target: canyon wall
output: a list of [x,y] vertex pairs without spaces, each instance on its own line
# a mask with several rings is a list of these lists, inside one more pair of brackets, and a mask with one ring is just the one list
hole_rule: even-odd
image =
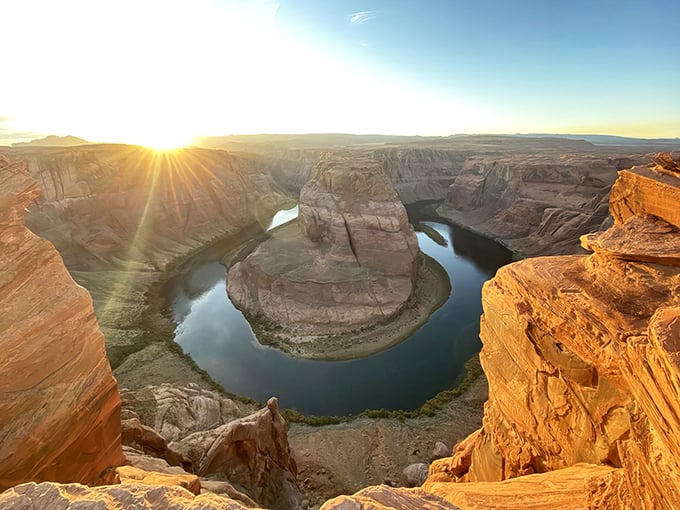
[[0,332],[0,345],[3,355],[0,367],[0,491],[24,481],[78,481],[89,484],[110,481],[113,474],[112,468],[123,462],[120,438],[120,398],[104,349],[104,338],[98,327],[90,297],[86,290],[76,285],[67,271],[59,254],[51,243],[36,236],[24,226],[24,211],[39,194],[38,187],[23,163],[10,164],[2,157],[0,163]]
[[16,155],[28,161],[31,174],[38,180],[42,192],[27,218],[29,227],[53,242],[62,254],[69,269],[76,271],[89,271],[94,269],[139,264],[156,269],[162,269],[178,256],[189,252],[216,238],[233,234],[272,213],[285,200],[268,170],[268,161],[262,156],[214,150],[188,149],[169,152],[158,152],[134,146],[97,145],[65,149],[21,150]]
[[619,170],[642,160],[639,156],[614,156],[583,153],[538,152],[538,153],[495,156],[476,155],[467,159],[461,171],[454,179],[438,212],[442,216],[501,242],[514,252],[523,256],[573,253],[578,251],[578,238],[582,234],[605,227],[609,220],[608,205],[609,190]]
[[[634,149],[603,147],[577,140],[480,135],[476,136],[456,136],[434,141],[365,148],[353,147],[352,153],[380,162],[403,203],[410,204],[422,201],[443,201],[436,214],[447,220],[497,240],[519,255],[528,256],[579,253],[578,236],[600,228],[610,219],[607,206],[609,191],[618,171],[647,161],[650,157]],[[280,154],[272,169],[278,182],[292,191],[299,191],[309,177],[313,163],[319,156],[320,150],[295,150]]]
[[260,222],[266,221],[277,208],[291,201],[274,181],[269,171],[270,163],[265,156],[196,149],[162,152],[125,145],[89,145],[69,148],[29,148],[5,150],[10,158],[27,160],[30,174],[39,182],[41,195],[31,202],[26,224],[33,230],[56,245],[74,279],[90,291],[99,323],[106,338],[107,353],[120,383],[124,386],[135,387],[164,382],[209,384],[190,362],[171,348],[173,324],[150,306],[149,296],[177,261],[217,239],[228,238],[236,245],[263,231]]
[[479,356],[490,385],[482,428],[457,445],[452,458],[436,462],[424,487],[465,508],[514,508],[531,499],[532,508],[676,508],[680,503],[680,486],[676,476],[680,469],[680,368],[678,350],[680,333],[680,216],[677,207],[680,200],[680,172],[663,157],[649,165],[620,172],[611,194],[611,211],[615,224],[608,231],[582,237],[583,247],[594,251],[593,255],[528,259],[502,268],[484,287],[481,335],[484,346]]

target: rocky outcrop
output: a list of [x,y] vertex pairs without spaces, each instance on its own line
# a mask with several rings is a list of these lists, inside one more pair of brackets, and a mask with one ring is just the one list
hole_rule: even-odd
[[310,179],[301,191],[298,224],[282,228],[246,258],[229,269],[228,292],[233,302],[250,317],[261,317],[265,321],[280,325],[297,335],[327,335],[346,332],[389,318],[399,311],[412,293],[417,266],[418,248],[416,236],[396,193],[383,173],[381,165],[374,160],[345,153],[336,153],[325,156],[314,169]]
[[365,509],[376,510],[460,510],[458,507],[431,493],[418,489],[411,490],[394,488],[382,485],[364,489],[352,496],[340,496],[330,500],[323,505],[320,510],[361,510]]
[[122,484],[130,483],[157,486],[177,486],[186,489],[196,495],[201,494],[201,483],[196,475],[175,473],[171,474],[159,472],[148,471],[132,466],[121,466],[116,470]]
[[0,291],[0,347],[3,353],[0,371],[0,491],[28,480],[97,483],[108,481],[113,473],[111,468],[123,462],[120,435],[120,399],[104,349],[104,339],[98,327],[89,293],[74,283],[53,245],[30,232],[24,225],[24,211],[36,198],[39,192],[37,184],[27,173],[25,165],[21,163],[10,165],[6,161],[0,161]]
[[[422,488],[466,510],[526,510],[549,509],[553,510],[596,509],[621,510],[628,507],[623,503],[630,500],[621,471],[608,466],[597,466],[590,464],[578,464],[568,468],[539,474],[533,474],[499,482],[464,483],[456,484],[437,482],[429,482]],[[605,492],[612,489],[619,491],[616,498],[606,496]]]
[[66,484],[62,485],[44,482],[39,484],[31,483],[20,485],[0,494],[0,506],[7,510],[30,510],[38,508],[45,509],[74,510],[88,508],[95,508],[99,510],[114,510],[134,508],[138,510],[244,510],[250,508],[238,502],[216,494],[208,493],[196,496],[188,490],[177,486],[159,486],[130,483],[91,488],[80,484]]
[[[253,408],[252,404],[237,403],[216,392],[203,389],[194,384],[185,387],[165,384],[159,386],[150,386],[136,391],[122,390],[125,443],[139,451],[125,454],[134,466],[147,470],[176,474],[178,468],[161,468],[146,456],[141,456],[142,452],[165,459],[170,464],[181,465],[188,471],[210,481],[214,488],[226,491],[233,484],[249,497],[263,505],[279,509],[298,508],[301,498],[296,479],[297,467],[290,450],[286,422],[279,412],[277,398],[271,398],[266,407],[248,414]],[[230,493],[230,497],[243,496],[235,490]]]
[[134,391],[122,388],[121,395],[123,406],[123,417],[127,419],[138,419],[145,425],[156,431],[167,441],[176,441],[184,438],[195,432],[215,429],[254,410],[254,406],[241,404],[241,408],[231,399],[214,391],[204,389],[195,384],[189,384],[185,386],[164,384],[157,386],[150,386]]
[[437,210],[441,215],[500,241],[514,252],[524,256],[573,253],[577,251],[579,235],[602,228],[608,220],[608,197],[610,188],[619,170],[640,161],[640,157],[615,157],[593,154],[563,154],[551,152],[497,156],[474,156],[469,158],[449,188],[445,203]]
[[301,500],[300,492],[296,481],[297,467],[292,457],[288,443],[286,422],[279,412],[277,398],[271,398],[265,408],[248,416],[236,420],[210,431],[198,432],[170,445],[193,461],[195,471],[199,476],[220,475],[230,482],[242,486],[249,497],[263,505],[284,510],[298,508]]
[[[677,264],[680,218],[675,206],[680,198],[680,177],[665,165],[660,170],[656,164],[621,172],[611,194],[611,213],[616,224],[608,232],[584,236],[583,245],[596,251],[592,255],[530,259],[504,267],[484,286],[481,334],[484,345],[480,357],[489,382],[489,395],[482,428],[457,446],[452,458],[435,462],[425,487],[453,502],[473,508],[485,508],[480,502],[499,508],[518,508],[523,496],[533,500],[531,508],[569,508],[569,497],[588,508],[676,508],[680,503],[680,486],[675,475],[680,471],[680,362],[680,268]],[[553,489],[571,479],[571,493],[557,502],[548,494],[541,496],[542,479]],[[589,473],[602,466],[611,471],[593,480]],[[459,493],[475,495],[471,500]]]

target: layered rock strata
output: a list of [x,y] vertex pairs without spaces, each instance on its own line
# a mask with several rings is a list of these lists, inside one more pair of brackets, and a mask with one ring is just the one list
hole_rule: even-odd
[[542,152],[496,156],[475,155],[467,159],[450,186],[445,201],[438,210],[440,215],[500,241],[515,253],[526,256],[576,253],[579,235],[608,226],[608,202],[609,190],[617,175],[617,171],[643,161],[638,155],[611,157],[594,153],[568,153]]
[[111,468],[123,462],[120,435],[120,398],[104,349],[104,338],[98,327],[89,293],[74,283],[52,243],[36,236],[24,226],[25,209],[38,197],[38,185],[28,174],[24,163],[9,165],[7,161],[0,161],[0,332],[0,348],[3,354],[0,367],[0,491],[22,482],[45,480],[94,484],[108,481],[114,473]]
[[228,293],[235,305],[252,317],[283,326],[297,335],[327,335],[346,332],[390,318],[399,311],[412,293],[418,262],[418,243],[404,208],[377,161],[347,153],[327,154],[314,168],[311,178],[301,191],[298,222],[278,231],[244,260],[233,265],[229,270]]
[[165,153],[133,146],[93,145],[74,148],[20,151],[17,155],[28,162],[30,172],[40,184],[41,194],[28,216],[29,226],[42,236],[53,242],[63,256],[68,268],[74,271],[110,270],[127,264],[129,268],[164,268],[180,254],[188,252],[216,238],[235,233],[276,209],[284,199],[267,168],[267,162],[260,156],[213,150],[187,149]]
[[[484,288],[481,334],[484,345],[480,357],[489,382],[489,395],[482,428],[457,446],[451,459],[436,461],[425,488],[469,508],[485,508],[471,499],[498,508],[517,508],[524,494],[531,494],[532,508],[568,508],[568,497],[559,504],[539,491],[543,478],[554,488],[569,481],[585,508],[676,508],[680,503],[680,486],[676,475],[680,470],[680,362],[680,268],[677,263],[680,219],[676,205],[680,202],[680,174],[657,163],[622,171],[612,191],[610,210],[616,224],[606,232],[584,236],[583,246],[596,250],[592,255],[530,259],[504,267]],[[611,471],[592,477],[594,467],[605,466]],[[506,492],[497,482],[509,479]]]
[[[204,378],[189,361],[167,347],[165,342],[172,341],[173,324],[152,307],[159,301],[148,298],[176,261],[220,238],[232,239],[236,245],[263,231],[261,223],[288,200],[270,175],[268,159],[262,156],[230,153],[226,151],[191,149],[161,153],[138,147],[118,145],[90,145],[70,148],[26,148],[7,151],[10,157],[26,159],[30,174],[40,183],[41,195],[32,204],[26,219],[30,228],[56,245],[74,279],[91,292],[98,320],[106,338],[107,353],[119,381],[130,388],[165,382],[204,382]],[[117,370],[127,360],[126,366]]]
[[[266,407],[248,414],[253,405],[237,404],[218,393],[202,389],[194,384],[184,387],[166,384],[156,387],[149,387],[136,391],[123,390],[124,414],[124,441],[139,452],[128,457],[138,468],[160,470],[146,459],[139,459],[142,452],[166,459],[171,464],[180,464],[189,471],[201,477],[201,484],[231,486],[239,487],[240,492],[262,505],[284,510],[297,508],[302,498],[296,481],[297,467],[289,447],[287,423],[279,412],[276,398],[270,399]],[[163,470],[176,475],[175,468]],[[239,493],[233,490],[230,497],[234,497]]]

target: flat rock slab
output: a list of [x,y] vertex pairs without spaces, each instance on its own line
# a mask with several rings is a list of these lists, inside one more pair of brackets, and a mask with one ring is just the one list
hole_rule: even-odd
[[673,225],[655,216],[647,214],[637,214],[630,217],[621,225],[616,225],[604,232],[588,234],[581,237],[581,244],[585,249],[612,256],[624,260],[657,263],[667,265],[680,265],[680,229]]

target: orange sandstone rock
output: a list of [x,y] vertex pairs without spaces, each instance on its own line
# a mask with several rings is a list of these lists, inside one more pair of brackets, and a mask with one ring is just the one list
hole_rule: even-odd
[[489,395],[482,428],[457,445],[452,458],[436,462],[424,487],[465,508],[678,508],[680,504],[680,314],[680,269],[677,255],[680,244],[679,178],[650,166],[622,172],[612,190],[611,211],[616,223],[608,232],[583,236],[582,242],[594,255],[529,259],[502,268],[484,288],[481,336],[484,344],[480,358],[489,383]]
[[26,481],[75,481],[92,484],[111,479],[113,467],[123,462],[120,434],[120,400],[104,349],[104,338],[98,327],[89,293],[74,283],[53,245],[30,232],[23,223],[25,209],[38,195],[37,183],[28,176],[24,164],[14,164],[0,170],[0,332],[0,349],[3,354],[0,367],[0,491]]
[[151,472],[132,466],[121,466],[116,469],[122,483],[137,483],[146,485],[161,486],[178,486],[186,489],[196,495],[201,494],[201,485],[197,476],[190,474],[172,474],[156,472]]
[[137,510],[166,510],[170,509],[193,510],[243,510],[249,508],[236,501],[214,494],[203,494],[196,496],[184,488],[168,486],[153,486],[142,484],[129,483],[92,488],[77,484],[58,484],[45,482],[40,484],[30,483],[20,485],[0,494],[0,507],[15,510],[49,509],[72,510],[87,508],[95,508],[99,510],[116,510],[133,508]]
[[383,485],[365,488],[352,496],[340,496],[327,501],[320,510],[449,510],[460,510],[458,507],[431,493],[418,489],[412,489],[394,488]]

